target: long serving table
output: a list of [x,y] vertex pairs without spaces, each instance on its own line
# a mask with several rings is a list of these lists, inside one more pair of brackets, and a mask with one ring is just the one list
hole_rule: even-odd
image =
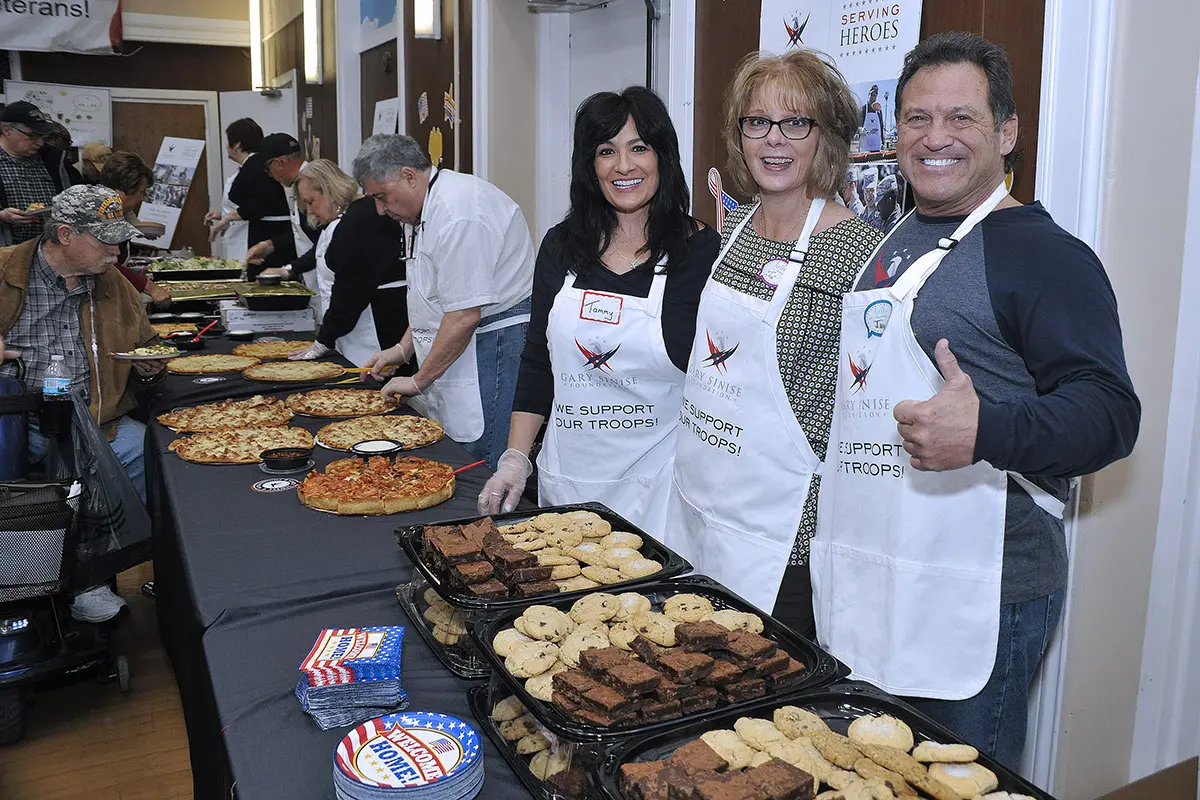
[[[392,533],[398,525],[443,521],[475,514],[475,499],[491,472],[480,466],[458,476],[454,498],[425,511],[371,518],[334,516],[302,507],[293,488],[275,492],[258,466],[197,465],[182,461],[166,449],[176,434],[152,421],[147,427],[146,447],[148,503],[154,527],[157,614],[162,641],[175,670],[188,729],[196,800],[235,796],[243,800],[255,798],[333,798],[332,768],[334,747],[347,728],[322,732],[302,711],[293,693],[298,674],[296,668],[322,627],[409,624],[394,596],[395,585],[411,580],[414,571],[397,546]],[[471,721],[464,692],[469,687],[441,667],[419,634],[409,630],[403,647],[403,685],[413,710],[441,711]],[[233,372],[212,383],[189,376],[168,376],[153,402],[153,412],[231,397],[287,394],[328,384],[270,384],[248,381]],[[501,800],[529,795],[487,742],[486,797]],[[477,460],[454,442],[448,439],[410,453],[460,467]],[[317,448],[314,457],[317,470],[345,454]],[[291,424],[314,431],[329,421],[297,416]],[[233,343],[214,338],[204,353],[230,352]]]

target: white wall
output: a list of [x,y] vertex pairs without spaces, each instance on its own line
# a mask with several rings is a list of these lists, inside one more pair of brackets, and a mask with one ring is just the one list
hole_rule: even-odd
[[646,8],[644,0],[613,0],[607,6],[570,15],[570,101],[572,114],[581,102],[593,93],[601,91],[618,91],[632,84],[644,85],[646,81]]
[[486,119],[481,120],[486,130],[487,164],[487,180],[500,188],[516,201],[533,229],[537,221],[537,121],[538,117],[537,72],[538,18],[520,3],[492,0],[489,7],[488,69],[489,73]]

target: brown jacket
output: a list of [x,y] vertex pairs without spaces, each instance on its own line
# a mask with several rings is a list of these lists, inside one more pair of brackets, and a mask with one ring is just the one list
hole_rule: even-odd
[[[86,348],[93,381],[91,413],[105,429],[110,438],[115,432],[115,425],[110,425],[137,405],[131,377],[131,362],[107,357],[110,353],[128,351],[158,340],[137,293],[116,267],[110,267],[105,273],[96,276],[93,303],[96,310],[95,334],[100,363],[97,367],[90,346]],[[6,335],[22,312],[30,273],[39,240],[35,239],[16,246],[0,248],[0,335]],[[85,343],[90,345],[91,333],[90,303],[80,303],[80,326]],[[103,408],[97,409],[97,379],[103,400]]]

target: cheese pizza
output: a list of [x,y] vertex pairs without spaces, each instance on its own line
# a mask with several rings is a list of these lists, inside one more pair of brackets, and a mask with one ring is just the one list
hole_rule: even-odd
[[252,380],[268,382],[305,382],[337,377],[345,373],[344,368],[336,364],[316,361],[286,361],[256,364],[242,371],[243,377]]
[[404,449],[413,449],[430,445],[444,437],[444,428],[438,422],[411,414],[379,416],[343,420],[326,425],[317,432],[317,439],[320,444],[330,449],[347,451],[360,442],[379,439],[389,439],[399,442]]
[[296,413],[317,417],[355,417],[385,413],[398,408],[398,401],[384,397],[380,391],[373,389],[337,389],[329,388],[294,394],[287,397],[285,402],[287,407]]
[[169,361],[168,369],[171,373],[180,374],[201,374],[231,372],[244,370],[259,363],[259,359],[240,356],[220,354],[186,356]]
[[294,340],[288,341],[254,342],[239,344],[233,348],[233,354],[267,360],[273,359],[278,360],[287,359],[290,352],[307,349],[313,342]]
[[185,461],[206,464],[252,464],[260,461],[262,452],[270,449],[288,447],[313,448],[313,436],[302,428],[282,427],[267,427],[215,431],[198,433],[172,441],[168,448]]
[[348,458],[331,462],[324,472],[310,472],[297,491],[301,503],[313,508],[345,515],[383,515],[428,508],[451,499],[455,489],[455,477],[451,465],[414,457],[389,458],[376,455],[367,460]]
[[176,409],[158,416],[159,423],[178,432],[196,432],[232,429],[286,426],[294,415],[279,398],[256,396],[241,400],[231,399],[192,407]]
[[159,336],[165,336],[171,333],[179,332],[196,333],[199,328],[193,323],[178,322],[180,323],[152,323],[151,326]]

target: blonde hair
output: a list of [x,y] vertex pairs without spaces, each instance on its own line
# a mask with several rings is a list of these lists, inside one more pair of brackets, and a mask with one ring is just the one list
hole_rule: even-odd
[[774,96],[782,107],[810,116],[817,121],[818,146],[808,177],[808,189],[814,197],[831,198],[842,184],[849,160],[850,141],[858,127],[857,103],[842,74],[820,54],[811,50],[794,50],[780,56],[757,52],[749,54],[739,64],[726,95],[724,133],[728,154],[728,169],[734,186],[748,196],[757,195],[759,190],[745,163],[739,119],[757,98]]
[[307,213],[306,205],[299,199],[298,184],[300,179],[307,180],[318,193],[324,196],[339,214],[358,196],[358,184],[340,168],[336,163],[327,159],[317,159],[308,163],[300,172],[297,179],[296,196],[298,207],[307,215],[309,224],[314,229],[323,223]]

